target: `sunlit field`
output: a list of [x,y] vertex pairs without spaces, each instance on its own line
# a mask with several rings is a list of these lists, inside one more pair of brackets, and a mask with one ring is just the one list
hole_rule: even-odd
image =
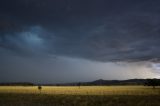
[[0,93],[23,93],[40,94],[38,93],[45,94],[59,94],[76,95],[160,95],[160,87],[156,87],[156,89],[151,88],[153,87],[143,86],[80,86],[82,87],[74,86],[42,86],[42,89],[40,90],[39,91],[37,86],[31,86],[27,87],[23,86],[1,86],[0,89]]
[[152,87],[144,86],[80,86],[82,87],[74,86],[42,86],[42,90],[40,91],[37,86],[8,86],[1,86],[0,89],[0,106],[160,106],[160,87],[156,87],[154,90]]

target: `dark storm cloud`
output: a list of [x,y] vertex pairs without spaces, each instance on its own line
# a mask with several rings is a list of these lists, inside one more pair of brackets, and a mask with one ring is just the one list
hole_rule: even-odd
[[153,0],[155,1],[147,0],[0,0],[0,48],[6,49],[15,52],[23,54],[28,53],[32,54],[55,55],[61,55],[71,57],[83,58],[91,60],[100,61],[159,61],[160,57],[160,14],[160,4],[159,0]]

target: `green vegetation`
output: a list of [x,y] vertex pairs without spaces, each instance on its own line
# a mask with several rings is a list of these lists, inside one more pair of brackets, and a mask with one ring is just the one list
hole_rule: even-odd
[[47,86],[42,86],[41,93],[40,95],[39,90],[37,86],[30,87],[6,86],[2,86],[4,87],[0,87],[0,106],[160,106],[160,91],[159,87],[156,87],[156,89],[152,89],[152,87],[138,86],[81,86],[80,89],[77,85],[77,87],[69,86],[62,87],[62,86],[57,87],[55,86],[51,87]]

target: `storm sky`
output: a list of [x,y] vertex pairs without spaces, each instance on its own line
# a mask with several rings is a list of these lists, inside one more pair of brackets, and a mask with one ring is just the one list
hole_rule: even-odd
[[160,1],[158,0],[0,0],[0,82],[23,82],[46,83],[54,83],[84,81],[90,81],[100,79],[112,80],[117,79],[146,78],[160,78]]

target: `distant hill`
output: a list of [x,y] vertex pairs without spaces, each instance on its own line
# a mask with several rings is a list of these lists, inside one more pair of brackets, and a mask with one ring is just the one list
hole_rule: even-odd
[[[100,85],[103,86],[107,85],[105,86],[116,85],[145,85],[146,81],[146,79],[137,79],[121,80],[106,80],[100,79],[98,80],[93,81],[89,82],[81,82],[69,83],[65,83],[61,84],[63,83],[51,84],[36,84],[28,82],[24,82],[12,83],[0,83],[0,86],[32,86],[37,85],[52,86],[79,86],[77,85],[86,86],[96,86]],[[156,79],[159,80],[160,82],[160,79]]]
[[101,79],[91,82],[86,83],[86,84],[93,85],[144,85],[144,84],[146,81],[146,79],[136,79],[122,80],[106,80]]
[[62,86],[60,85],[67,86],[75,86],[79,85],[86,86],[93,86],[96,85],[94,86],[98,85],[96,86],[101,85],[101,86],[105,85],[103,86],[108,85],[106,86],[113,85],[144,85],[146,81],[146,79],[136,79],[122,80],[108,80],[98,79],[100,80],[96,80],[91,82],[80,82],[70,83],[56,84],[46,84],[44,85],[49,85],[49,86],[53,85]]

